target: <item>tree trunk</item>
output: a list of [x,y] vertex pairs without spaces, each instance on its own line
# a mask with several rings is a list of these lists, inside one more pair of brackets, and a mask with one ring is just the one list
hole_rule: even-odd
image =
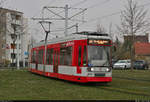
[[131,58],[131,71],[133,71],[134,67],[135,54],[134,53],[134,44],[135,40],[134,42],[135,38],[134,39],[135,35],[133,33],[132,35],[132,40],[130,52]]
[[130,53],[131,55],[131,71],[133,71],[133,61],[134,59],[133,48],[134,45],[131,45]]

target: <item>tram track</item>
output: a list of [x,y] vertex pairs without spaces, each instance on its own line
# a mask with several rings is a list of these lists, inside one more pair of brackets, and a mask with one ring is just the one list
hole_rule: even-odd
[[113,78],[117,78],[121,79],[132,80],[139,81],[150,82],[150,80],[142,79],[132,78],[126,77],[114,76],[113,77]]
[[[135,95],[147,97],[150,97],[150,93],[137,90],[135,90],[123,88],[116,87],[112,86],[107,86],[109,87],[102,87],[101,89],[113,92],[117,92],[126,94]],[[112,77],[117,79],[118,77],[118,79],[129,80],[139,82],[150,82],[150,80],[146,79],[144,79],[132,78],[126,77],[114,76]]]
[[150,93],[142,92],[138,91],[134,91],[126,89],[119,88],[111,87],[103,87],[105,88],[101,88],[101,89],[109,91],[118,92],[132,95],[144,96],[148,97],[146,96],[150,97]]

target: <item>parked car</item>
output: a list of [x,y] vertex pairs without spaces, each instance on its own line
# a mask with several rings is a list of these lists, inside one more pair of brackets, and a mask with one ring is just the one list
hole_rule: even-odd
[[142,60],[138,60],[134,62],[134,69],[148,69],[148,63],[146,61]]
[[129,60],[119,60],[113,65],[113,69],[127,69],[131,68],[131,61]]
[[113,65],[117,62],[117,59],[112,59],[112,67],[113,69]]

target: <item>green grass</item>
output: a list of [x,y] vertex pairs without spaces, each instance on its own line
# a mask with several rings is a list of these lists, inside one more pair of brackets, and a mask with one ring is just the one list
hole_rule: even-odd
[[5,70],[0,70],[0,100],[150,100],[150,70],[135,70],[132,72],[129,70],[114,70],[113,73],[113,78],[112,82],[107,85],[97,84],[81,84],[60,80],[56,80],[58,79],[44,77],[34,74],[31,73],[24,69],[22,70],[16,70],[12,71],[12,70],[7,69]]

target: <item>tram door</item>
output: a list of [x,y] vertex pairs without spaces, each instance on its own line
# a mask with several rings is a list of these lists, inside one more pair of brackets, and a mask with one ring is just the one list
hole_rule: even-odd
[[59,49],[55,49],[54,52],[54,71],[53,69],[54,73],[58,73],[58,69],[59,61]]
[[35,69],[38,70],[38,55],[37,57],[38,53],[37,51],[34,51],[34,55],[35,65]]

